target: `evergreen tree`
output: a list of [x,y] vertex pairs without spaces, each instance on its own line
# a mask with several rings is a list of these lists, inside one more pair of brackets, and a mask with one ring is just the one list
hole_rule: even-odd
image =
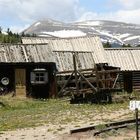
[[136,47],[140,47],[140,44],[136,46]]
[[22,37],[25,37],[25,33],[23,31],[21,34]]
[[7,30],[7,35],[3,34],[2,33],[2,27],[0,27],[0,43],[21,43],[21,36],[18,34],[12,33],[12,30],[11,32],[9,27]]
[[103,44],[103,47],[106,48],[111,48],[112,47],[110,43],[109,42],[105,42],[107,43]]
[[123,44],[122,47],[133,47],[129,44]]

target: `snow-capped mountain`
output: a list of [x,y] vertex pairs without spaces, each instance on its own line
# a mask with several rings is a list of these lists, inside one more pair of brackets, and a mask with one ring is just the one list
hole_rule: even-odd
[[68,23],[64,23],[62,22],[49,19],[45,20],[42,20],[35,23],[28,28],[23,32],[26,34],[36,34],[37,36],[50,37],[58,37],[62,38],[69,37],[73,37],[91,35],[97,34],[98,35],[101,37],[102,42],[107,42],[107,41],[113,44],[121,45],[124,44],[130,44],[134,46],[140,44],[140,25],[134,24],[125,23],[121,22],[110,21],[98,20],[93,20],[80,22]]

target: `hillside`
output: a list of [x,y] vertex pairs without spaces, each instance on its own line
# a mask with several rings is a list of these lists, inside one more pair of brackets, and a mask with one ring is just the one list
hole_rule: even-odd
[[122,45],[123,44],[130,44],[134,46],[138,45],[140,42],[140,25],[135,24],[131,24],[120,22],[111,21],[97,20],[85,21],[81,22],[65,23],[62,22],[49,19],[45,20],[41,20],[36,22],[24,31],[25,34],[31,34],[35,33],[37,36],[52,37],[52,36],[57,37],[63,38],[66,37],[74,37],[81,36],[92,35],[96,34],[100,36],[103,43],[104,42],[109,42],[112,44]]

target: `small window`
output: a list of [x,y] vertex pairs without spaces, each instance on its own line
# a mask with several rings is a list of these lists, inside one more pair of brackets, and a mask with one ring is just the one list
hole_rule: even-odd
[[44,84],[48,82],[48,73],[46,72],[31,72],[31,83],[34,84]]

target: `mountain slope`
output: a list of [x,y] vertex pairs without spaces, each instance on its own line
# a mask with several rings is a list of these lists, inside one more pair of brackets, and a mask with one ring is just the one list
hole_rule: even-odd
[[96,34],[100,36],[102,41],[103,42],[107,42],[107,41],[113,44],[117,44],[119,45],[126,44],[130,44],[134,46],[138,45],[140,42],[140,25],[135,24],[131,24],[120,22],[111,21],[97,20],[86,21],[80,22],[68,23],[64,23],[62,22],[49,19],[45,20],[42,20],[35,23],[28,28],[23,32],[26,34],[31,34],[35,33],[37,36],[52,37],[52,36],[57,37],[63,38],[66,37],[74,37],[81,36],[92,35]]

